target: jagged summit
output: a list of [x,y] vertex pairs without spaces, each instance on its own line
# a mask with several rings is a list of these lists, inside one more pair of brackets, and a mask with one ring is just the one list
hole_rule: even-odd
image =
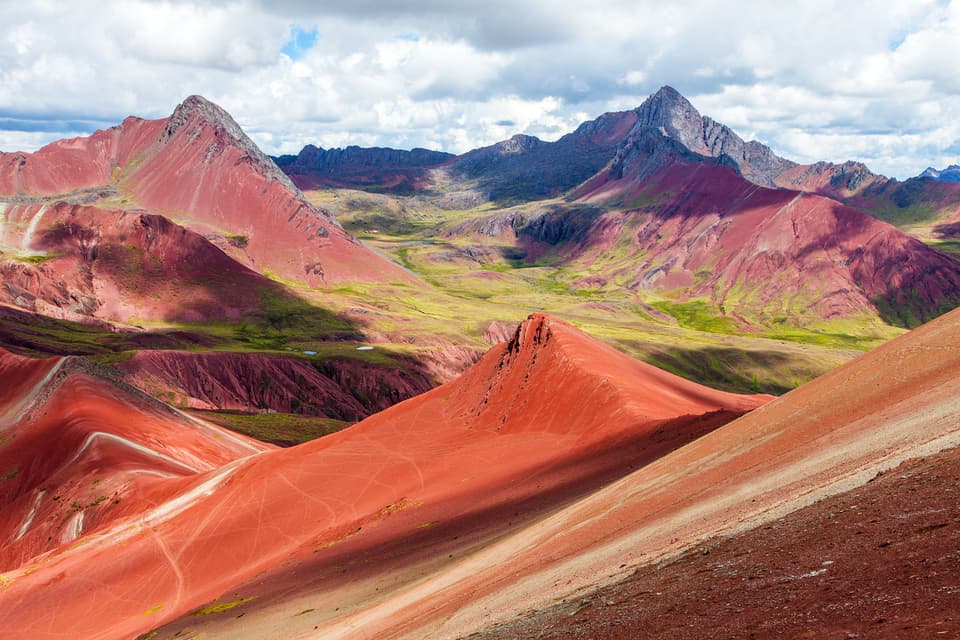
[[918,177],[923,178],[929,178],[941,182],[960,182],[960,165],[954,164],[940,170],[933,167],[929,167],[921,173]]
[[703,156],[721,159],[724,163],[736,166],[743,175],[755,183],[767,186],[774,186],[776,177],[796,164],[777,156],[765,145],[754,141],[746,142],[728,127],[706,116],[702,116],[690,102],[673,87],[664,86],[646,100],[636,109],[637,121],[624,146],[628,147],[643,131],[652,129],[664,136],[680,143],[690,151]]
[[701,115],[686,98],[670,86],[664,86],[646,100],[636,109],[637,119],[635,130],[641,128],[654,128],[660,130],[663,135],[677,139],[685,144],[690,150],[699,151],[703,146],[703,119]]
[[302,197],[300,190],[290,179],[247,135],[227,111],[218,105],[199,95],[191,95],[178,105],[168,119],[158,141],[162,145],[171,142],[179,131],[184,130],[189,132],[190,140],[201,137],[203,125],[214,127],[215,140],[208,148],[204,159],[208,161],[220,153],[228,146],[235,146],[241,149],[254,166],[264,177],[278,181],[298,196]]
[[525,134],[516,134],[507,140],[498,143],[494,146],[500,153],[520,153],[528,151],[542,144],[542,141],[537,137]]

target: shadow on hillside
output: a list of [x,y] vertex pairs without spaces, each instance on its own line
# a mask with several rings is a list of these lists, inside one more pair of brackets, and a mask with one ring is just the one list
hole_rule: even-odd
[[[327,589],[334,589],[345,581],[360,584],[375,577],[390,576],[392,572],[414,572],[442,571],[443,564],[424,569],[423,558],[450,560],[448,567],[464,556],[528,525],[564,508],[735,419],[737,414],[719,409],[699,417],[682,416],[600,442],[583,451],[568,452],[552,460],[534,465],[483,491],[496,491],[503,497],[495,502],[476,492],[471,497],[469,483],[440,502],[417,506],[421,521],[435,514],[444,514],[448,519],[422,522],[407,533],[390,535],[383,521],[390,513],[371,514],[355,531],[316,549],[292,574],[286,565],[260,574],[254,580],[233,587],[239,592],[257,595],[236,608],[237,614],[255,617],[267,608],[295,602],[307,593],[322,599]],[[179,637],[187,628],[196,632],[206,622],[191,614],[184,615],[137,638],[145,640],[158,633],[166,637]],[[453,474],[450,482],[465,484]],[[418,515],[409,519],[416,523]]]
[[699,383],[722,390],[740,393],[767,393],[773,395],[781,395],[825,372],[830,367],[819,365],[814,361],[791,356],[785,353],[767,350],[746,350],[724,347],[683,348],[678,347],[663,347],[649,350],[643,360],[658,367]]

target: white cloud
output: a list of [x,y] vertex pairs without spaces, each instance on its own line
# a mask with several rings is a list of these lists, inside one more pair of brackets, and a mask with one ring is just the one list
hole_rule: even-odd
[[[523,132],[553,139],[607,110],[631,109],[662,84],[675,85],[703,112],[799,161],[860,159],[876,170],[906,178],[925,167],[957,162],[960,80],[952,62],[960,57],[960,1],[904,0],[880,4],[863,0],[815,0],[786,6],[761,2],[721,3],[703,0],[669,4],[652,0],[601,0],[587,4],[567,0],[551,2],[400,0],[388,4],[366,0],[257,2],[253,0],[96,3],[92,0],[52,0],[34,3],[0,3],[0,149],[31,149],[64,133],[111,124],[130,114],[163,118],[188,94],[199,93],[225,106],[269,153],[296,152],[303,144],[425,146],[460,152]],[[293,59],[280,52],[295,31],[317,34],[314,45]]]

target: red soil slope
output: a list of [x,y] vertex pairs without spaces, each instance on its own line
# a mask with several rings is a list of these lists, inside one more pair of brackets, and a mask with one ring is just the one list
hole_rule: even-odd
[[211,318],[237,318],[260,305],[265,294],[279,289],[278,285],[231,258],[200,235],[175,224],[163,217],[140,210],[111,210],[94,206],[69,204],[61,201],[53,205],[19,205],[6,208],[7,235],[0,235],[0,243],[46,252],[48,258],[36,266],[12,261],[0,265],[5,284],[0,289],[0,300],[53,317],[76,319],[92,315],[106,320],[122,321],[135,317],[145,320],[194,321]]
[[0,350],[0,485],[0,506],[5,516],[0,522],[0,570],[15,570],[50,550],[65,550],[82,535],[160,506],[183,484],[181,480],[220,467],[231,461],[272,448],[178,413],[136,391],[105,379],[82,360],[72,358],[26,359]]
[[889,640],[960,637],[960,594],[955,581],[960,572],[960,520],[956,494],[960,479],[960,447],[924,458],[913,459],[857,488],[816,503],[750,531],[704,543],[669,563],[644,566],[624,581],[469,637],[473,640],[532,638],[546,640],[602,638],[606,640],[701,640],[811,638],[864,638]]
[[127,199],[140,206],[234,242],[233,256],[262,274],[266,269],[284,278],[314,286],[348,280],[413,282],[412,275],[361,246],[341,229],[331,215],[308,204],[299,190],[253,143],[225,111],[196,95],[185,100],[168,119],[153,121],[129,118],[117,127],[83,138],[56,142],[32,154],[0,153],[0,196],[11,202],[26,202],[32,197],[97,198],[100,194]]
[[[335,600],[357,606],[376,595],[372,582],[356,583],[337,568],[345,555],[387,554],[384,560],[421,570],[457,521],[495,529],[534,496],[554,505],[590,486],[655,459],[733,417],[769,400],[763,396],[739,396],[707,389],[634,360],[556,320],[537,315],[523,324],[509,343],[499,345],[460,379],[396,406],[344,431],[297,447],[256,456],[177,485],[168,502],[178,508],[158,508],[133,531],[136,515],[83,538],[80,546],[62,549],[1,575],[0,607],[6,615],[0,638],[126,638],[176,618],[260,575],[257,582],[288,591],[293,587],[341,590]],[[313,633],[313,619],[288,618],[301,631]],[[358,587],[364,594],[359,601],[348,597]]]
[[637,180],[628,174],[617,180],[595,180],[583,196],[590,200],[623,202],[627,211],[603,215],[577,250],[588,262],[600,258],[617,243],[621,233],[631,233],[636,250],[643,256],[628,267],[629,271],[613,275],[630,279],[628,286],[646,289],[685,289],[688,297],[705,296],[713,299],[728,313],[768,319],[791,312],[811,312],[818,318],[833,318],[858,313],[885,313],[909,324],[936,316],[951,301],[960,300],[960,264],[890,225],[824,197],[800,192],[762,188],[739,177],[729,168],[701,163],[676,163],[660,168],[648,178]]
[[564,510],[498,542],[410,590],[325,628],[325,638],[456,637],[564,598],[570,600],[642,567],[657,563],[714,536],[753,528],[820,499],[856,487],[907,459],[931,454],[960,443],[960,352],[960,311],[954,311],[853,361],[662,458]]

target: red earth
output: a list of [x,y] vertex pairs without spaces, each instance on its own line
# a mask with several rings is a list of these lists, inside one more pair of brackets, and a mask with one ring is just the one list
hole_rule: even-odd
[[[282,602],[289,589],[311,588],[318,579],[326,589],[339,590],[335,601],[363,605],[345,595],[358,586],[337,569],[345,557],[379,556],[400,568],[392,580],[420,576],[434,561],[434,550],[451,531],[464,531],[464,541],[452,543],[460,550],[499,535],[516,511],[518,522],[544,512],[651,461],[767,401],[769,396],[742,396],[711,390],[636,361],[556,320],[538,314],[522,324],[510,342],[498,345],[461,378],[378,414],[353,427],[304,445],[255,455],[198,474],[156,479],[148,507],[82,530],[83,536],[32,558],[27,552],[0,576],[0,608],[6,615],[0,638],[127,638],[173,621],[210,600],[262,584],[271,591],[258,598],[259,603]],[[38,421],[60,422],[69,409],[38,400],[31,413],[14,422],[14,430],[31,431]],[[17,487],[18,513],[28,512],[36,495]],[[24,444],[11,463],[26,466],[32,456]],[[92,410],[104,402],[95,394],[82,404]],[[314,627],[315,619],[304,616],[293,621]],[[126,433],[130,423],[122,418],[114,428]],[[78,445],[61,444],[68,456]]]
[[0,350],[0,470],[0,504],[5,515],[0,524],[0,571],[29,567],[48,552],[67,551],[82,535],[160,508],[187,479],[272,447],[181,414],[131,388],[103,376],[108,375],[79,358],[28,359]]
[[[0,574],[0,609],[6,613],[5,637],[57,638],[182,637],[229,638],[456,638],[556,604],[588,600],[597,589],[670,562],[718,538],[770,526],[791,512],[858,487],[911,458],[931,455],[960,443],[960,353],[960,311],[954,311],[775,400],[718,393],[641,364],[555,320],[536,315],[458,380],[394,407],[342,432],[290,449],[262,453],[195,477],[163,480],[172,507],[119,520]],[[792,566],[783,544],[763,556],[766,566]],[[43,378],[43,365],[32,364],[26,377]],[[732,415],[755,407],[748,415],[719,427]]]
[[910,460],[855,489],[821,501],[756,529],[726,538],[711,539],[667,562],[642,567],[623,581],[469,637],[473,640],[536,638],[544,640],[603,638],[607,640],[721,640],[731,638],[923,639],[960,637],[960,589],[955,578],[960,574],[960,518],[956,494],[960,481],[960,447],[924,458]]
[[[316,555],[264,573],[233,588],[215,603],[227,609],[204,609],[157,629],[156,639],[201,636],[205,638],[453,638],[514,620],[535,611],[590,599],[597,589],[669,563],[722,537],[769,526],[795,510],[861,486],[912,457],[929,455],[960,443],[960,355],[954,347],[960,339],[960,310],[942,317],[615,480],[607,478],[583,492],[551,503],[511,500],[476,517],[443,520],[431,493],[397,491],[376,520],[352,522],[322,541]],[[543,426],[576,423],[592,405],[608,406],[578,385],[562,385],[564,398],[580,399],[579,405],[559,405],[560,417],[540,398],[537,415]],[[474,393],[448,395],[459,387],[450,384],[423,397],[443,397],[467,418],[476,402]],[[370,426],[409,412],[424,425],[432,424],[433,411],[420,413],[417,401],[407,402],[366,422]],[[496,367],[506,357],[518,365],[526,350],[514,356],[509,344],[466,375],[486,370],[497,380]],[[515,397],[515,404],[535,403],[528,390],[557,388],[557,379],[548,375],[542,388],[532,376]],[[546,472],[515,485],[514,491],[544,496]],[[792,566],[783,544],[762,556],[772,566]],[[502,454],[496,461],[485,457],[480,468],[506,468],[517,461]],[[503,494],[486,485],[468,493],[474,501]],[[459,457],[455,463],[471,484],[481,477]],[[524,380],[524,367],[505,369],[512,386]],[[624,372],[598,359],[612,381],[625,379]],[[487,383],[489,402],[499,402],[501,385]],[[538,373],[551,373],[563,367],[552,357]],[[615,421],[607,418],[604,424],[586,424],[580,438]],[[479,418],[467,424],[496,429],[497,421]],[[532,449],[511,445],[510,452],[526,457]],[[528,322],[525,341],[536,340],[537,330]],[[663,393],[648,385],[639,397]],[[803,572],[819,571],[826,556]],[[432,475],[425,475],[420,486],[433,487]],[[683,628],[691,621],[677,619],[673,628]],[[387,466],[383,478],[399,475]],[[405,433],[419,439],[420,429]],[[845,594],[854,603],[858,594]]]
[[7,242],[21,243],[47,256],[36,266],[13,261],[0,264],[6,286],[0,289],[0,301],[54,317],[80,320],[90,315],[120,323],[134,317],[145,320],[197,321],[210,318],[237,319],[260,306],[265,295],[285,296],[278,284],[229,257],[205,238],[161,216],[141,210],[114,210],[88,205],[73,205],[62,201],[52,205],[19,205],[6,208],[7,229],[27,228],[22,241],[8,233]]
[[930,455],[960,443],[960,356],[955,347],[960,337],[960,311],[954,311],[841,367],[655,461],[570,506],[474,554],[468,559],[378,606],[365,608],[346,620],[326,627],[326,637],[377,638],[458,637],[560,601],[580,598],[606,584],[618,582],[636,569],[662,563],[716,536],[753,529],[824,498],[862,485],[911,457]]

